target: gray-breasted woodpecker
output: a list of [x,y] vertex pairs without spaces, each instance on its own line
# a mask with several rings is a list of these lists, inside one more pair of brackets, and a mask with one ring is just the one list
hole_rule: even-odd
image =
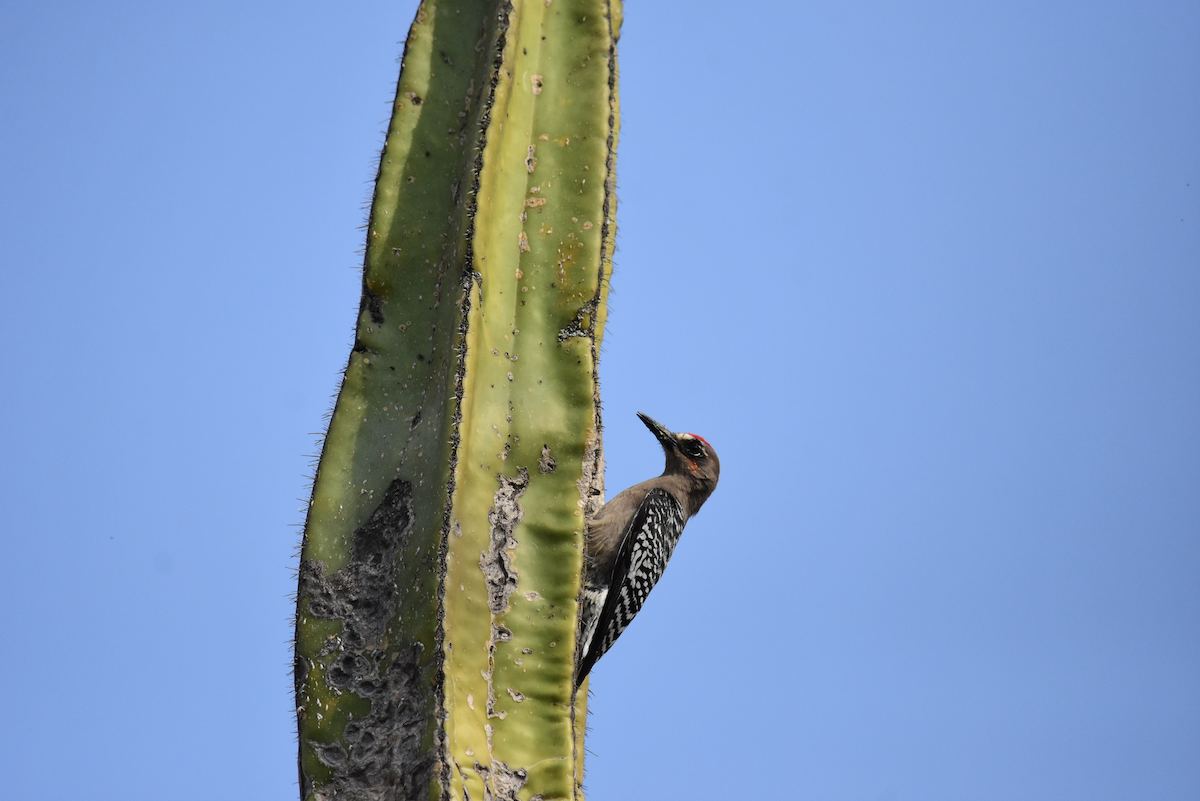
[[580,656],[575,682],[578,687],[597,660],[605,654],[639,611],[653,587],[661,577],[689,518],[696,514],[717,486],[720,466],[716,452],[705,439],[690,433],[674,433],[639,411],[638,416],[660,442],[666,455],[664,474],[626,489],[602,507],[586,525],[583,588],[580,601]]

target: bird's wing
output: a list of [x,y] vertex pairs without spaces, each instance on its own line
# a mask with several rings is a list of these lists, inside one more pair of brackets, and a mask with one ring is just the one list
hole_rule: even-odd
[[576,680],[577,686],[585,678],[596,661],[609,649],[642,607],[648,595],[663,573],[686,522],[681,504],[667,491],[656,488],[649,492],[638,508],[621,540],[620,548],[602,608],[581,660]]

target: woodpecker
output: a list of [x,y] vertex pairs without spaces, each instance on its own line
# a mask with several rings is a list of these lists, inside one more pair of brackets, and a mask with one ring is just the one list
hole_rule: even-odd
[[580,606],[580,654],[575,683],[580,684],[600,657],[605,654],[639,611],[653,587],[661,577],[688,520],[695,515],[717,486],[720,465],[716,452],[706,440],[694,434],[673,432],[641,412],[637,415],[656,437],[665,451],[666,463],[662,475],[627,488],[602,507],[587,523],[585,535],[585,564]]

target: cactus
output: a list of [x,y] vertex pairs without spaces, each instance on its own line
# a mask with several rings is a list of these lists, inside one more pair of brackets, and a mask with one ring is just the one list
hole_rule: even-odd
[[580,798],[586,692],[572,692],[584,519],[603,499],[597,354],[604,325],[615,221],[614,173],[617,121],[615,44],[620,25],[620,0],[429,0],[421,5],[408,37],[368,222],[362,295],[356,337],[319,461],[303,537],[297,605],[295,670],[302,799]]

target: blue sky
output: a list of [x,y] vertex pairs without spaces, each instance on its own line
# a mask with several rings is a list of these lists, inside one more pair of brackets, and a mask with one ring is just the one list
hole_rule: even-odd
[[[722,455],[722,486],[693,523],[644,613],[594,672],[588,782],[589,799],[761,797],[842,801],[1193,799],[1200,796],[1200,40],[1200,7],[1188,2],[1078,2],[629,3],[621,45],[623,135],[619,153],[619,247],[602,369],[610,492],[660,470],[660,454],[634,411],[707,437]],[[294,799],[289,645],[291,572],[309,459],[352,339],[363,210],[413,3],[45,3],[0,9],[0,413],[6,421],[0,489],[7,574],[0,588],[5,707],[0,758],[9,797],[24,799]]]

